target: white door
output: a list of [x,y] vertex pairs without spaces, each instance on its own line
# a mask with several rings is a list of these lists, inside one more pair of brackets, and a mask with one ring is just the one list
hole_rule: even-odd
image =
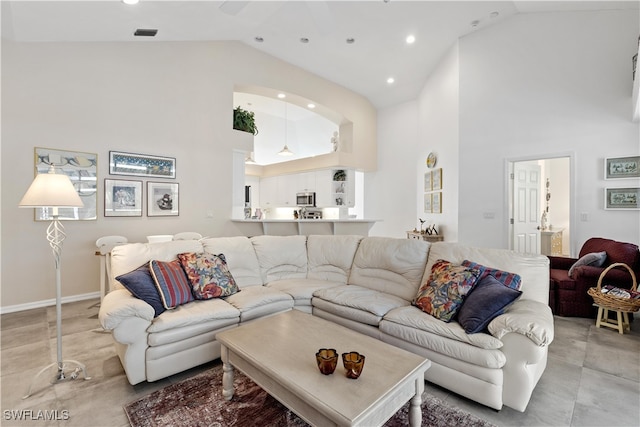
[[540,208],[540,180],[541,168],[537,163],[527,162],[514,162],[513,191],[513,249],[518,252],[535,253],[540,254],[540,236],[539,223],[541,211]]

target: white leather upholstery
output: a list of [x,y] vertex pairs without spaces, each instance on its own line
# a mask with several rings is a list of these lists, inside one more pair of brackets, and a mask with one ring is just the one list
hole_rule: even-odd
[[248,286],[261,286],[263,283],[260,271],[260,267],[253,246],[250,239],[244,236],[238,236],[234,237],[226,237],[206,238],[201,241],[204,251],[213,254],[224,254],[229,269],[237,284],[241,289]]
[[348,280],[353,262],[354,257],[363,236],[345,235],[332,236],[330,235],[312,235],[307,238],[308,270],[307,277],[310,279],[316,279],[342,283],[346,284]]
[[307,265],[306,236],[278,236],[263,235],[250,238],[259,262],[263,283],[269,283],[270,281],[291,278],[306,278],[307,274]]

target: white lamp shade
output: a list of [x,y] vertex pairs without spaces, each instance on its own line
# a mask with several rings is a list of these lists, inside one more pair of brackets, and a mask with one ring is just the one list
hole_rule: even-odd
[[25,194],[19,204],[19,207],[27,208],[50,207],[83,207],[84,205],[68,176],[63,174],[47,173],[38,174]]

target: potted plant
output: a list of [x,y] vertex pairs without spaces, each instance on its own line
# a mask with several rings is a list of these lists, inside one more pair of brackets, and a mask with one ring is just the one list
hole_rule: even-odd
[[258,135],[258,130],[255,123],[255,119],[254,112],[249,111],[245,110],[239,106],[234,109],[234,114],[233,129],[234,129],[250,133],[254,135]]

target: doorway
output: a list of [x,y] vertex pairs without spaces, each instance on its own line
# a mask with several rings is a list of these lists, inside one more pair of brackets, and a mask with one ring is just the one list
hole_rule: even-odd
[[571,228],[574,206],[572,202],[574,194],[573,172],[574,168],[573,154],[562,154],[564,155],[514,159],[508,159],[508,176],[509,242],[510,249],[520,252],[559,256],[572,256]]

